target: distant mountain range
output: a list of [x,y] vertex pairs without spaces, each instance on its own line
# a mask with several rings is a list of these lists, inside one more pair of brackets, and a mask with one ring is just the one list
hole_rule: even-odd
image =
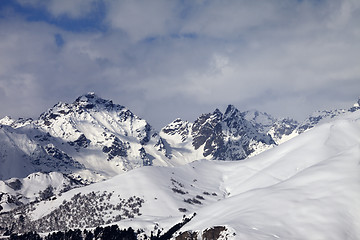
[[117,224],[122,229],[130,227],[134,228],[139,239],[360,239],[360,192],[359,169],[360,149],[360,100],[348,110],[321,111],[313,114],[301,124],[289,119],[276,119],[267,114],[254,111],[241,112],[231,105],[223,113],[218,110],[201,116],[193,123],[177,119],[166,126],[158,133],[145,121],[136,116],[125,108],[91,94],[85,94],[71,104],[57,104],[35,120],[13,120],[6,118],[2,120],[2,153],[1,164],[6,163],[9,172],[4,171],[1,176],[20,175],[0,181],[1,212],[0,217],[0,234],[19,233],[34,231],[46,233],[71,229],[93,229],[98,226]]
[[16,120],[6,117],[0,120],[1,162],[0,179],[5,180],[14,177],[22,178],[34,172],[61,172],[85,183],[97,182],[141,166],[178,166],[201,158],[228,160],[240,160],[274,146],[275,142],[270,136],[259,127],[255,127],[251,122],[245,119],[243,114],[233,106],[229,106],[224,114],[217,110],[212,113],[202,115],[193,123],[184,122],[178,119],[163,128],[159,133],[145,120],[139,117],[123,106],[115,104],[111,101],[100,98],[93,93],[89,93],[78,98],[72,103],[59,103],[45,112],[36,120],[28,119],[20,119]]
[[224,113],[217,109],[212,113],[203,114],[192,123],[177,118],[158,132],[145,120],[137,116],[128,109],[109,100],[102,99],[93,93],[89,93],[79,97],[72,103],[59,103],[45,112],[37,119],[20,119],[16,120],[6,117],[0,120],[0,152],[1,160],[0,179],[4,180],[14,177],[21,178],[35,172],[49,172],[56,171],[71,175],[75,179],[87,183],[95,182],[105,179],[141,166],[175,166],[185,164],[199,159],[232,160],[241,160],[271,148],[313,127],[317,124],[350,111],[354,111],[359,107],[353,107],[348,110],[340,110],[316,112],[301,124],[289,118],[281,119],[276,119],[269,114],[256,111],[248,111],[242,112],[230,104]]

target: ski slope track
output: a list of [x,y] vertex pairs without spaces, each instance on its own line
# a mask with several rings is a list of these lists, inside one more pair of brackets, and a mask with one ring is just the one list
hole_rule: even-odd
[[[91,222],[86,222],[86,212],[93,206],[105,206],[101,216],[93,215],[92,218],[102,218],[105,224],[117,224],[122,228],[142,229],[148,234],[154,230],[154,226],[165,231],[181,221],[184,214],[193,218],[173,235],[174,238],[182,233],[196,234],[201,240],[207,229],[222,225],[224,229],[217,239],[295,239],[334,240],[343,239],[356,240],[360,238],[360,110],[343,114],[327,122],[320,124],[282,144],[260,154],[243,161],[220,161],[203,159],[183,166],[171,167],[150,166],[135,169],[107,180],[71,190],[46,201],[42,201],[16,211],[0,215],[0,222],[4,228],[5,217],[17,216],[21,213],[26,213],[27,226],[46,226],[44,232],[54,231],[51,220],[55,213],[59,229],[93,227]],[[67,217],[64,211],[58,211],[68,206],[73,213],[72,217]],[[113,207],[121,201],[121,207]],[[82,214],[80,203],[84,205]],[[94,201],[88,196],[94,196]]]

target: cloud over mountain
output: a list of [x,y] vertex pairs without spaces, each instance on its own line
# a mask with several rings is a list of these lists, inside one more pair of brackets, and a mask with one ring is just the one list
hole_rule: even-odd
[[[159,128],[177,117],[194,120],[199,112],[207,112],[220,105],[224,107],[230,103],[247,109],[253,108],[274,113],[280,116],[290,115],[296,118],[301,118],[315,110],[332,106],[345,107],[358,95],[360,73],[358,55],[360,51],[359,36],[360,7],[358,2],[349,0],[339,2],[334,0],[320,1],[225,1],[155,1],[150,4],[145,1],[108,1],[104,0],[82,1],[20,1],[5,1],[0,9],[1,21],[0,50],[0,83],[1,101],[0,110],[3,115],[16,115],[15,109],[20,110],[23,115],[36,115],[45,107],[49,107],[58,100],[68,101],[85,92],[93,91],[130,107]],[[187,105],[193,108],[190,112]]]

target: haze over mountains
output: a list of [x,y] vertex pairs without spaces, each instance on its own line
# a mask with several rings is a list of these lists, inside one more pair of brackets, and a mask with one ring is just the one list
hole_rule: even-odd
[[[82,228],[114,223],[139,228],[149,233],[157,224],[166,229],[179,222],[184,214],[191,215],[197,213],[183,229],[200,235],[202,230],[216,226],[225,226],[223,232],[229,238],[284,239],[360,239],[359,194],[360,123],[359,108],[360,100],[348,109],[316,112],[301,124],[291,119],[277,119],[266,113],[255,111],[241,111],[230,104],[224,113],[217,109],[213,112],[200,115],[193,123],[177,118],[159,131],[125,107],[99,97],[92,92],[79,97],[72,103],[59,103],[45,112],[37,119],[13,119],[6,117],[0,120],[0,212],[0,230],[8,229],[15,225],[14,232],[38,231],[45,232],[75,228]],[[21,215],[22,223],[16,220]],[[92,217],[82,218],[89,213]],[[71,209],[64,213],[63,208]],[[16,219],[10,224],[9,219]]]

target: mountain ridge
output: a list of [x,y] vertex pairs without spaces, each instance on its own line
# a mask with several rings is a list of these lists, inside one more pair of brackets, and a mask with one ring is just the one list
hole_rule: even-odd
[[[176,119],[158,132],[145,120],[137,116],[125,107],[99,97],[92,92],[77,97],[73,103],[65,103],[59,102],[40,115],[38,119],[22,118],[16,120],[6,117],[0,119],[0,134],[2,134],[2,147],[0,151],[4,171],[0,171],[0,179],[6,179],[12,177],[25,177],[32,172],[41,171],[58,171],[73,175],[77,179],[89,183],[105,179],[115,175],[138,167],[151,165],[168,166],[174,166],[188,163],[197,159],[241,160],[253,156],[282,143],[308,130],[320,123],[325,122],[339,115],[358,110],[360,99],[348,110],[343,109],[316,112],[300,123],[288,118],[277,119],[268,114],[257,111],[250,111],[240,112],[234,105],[229,105],[223,114],[218,108],[212,112],[200,115],[193,123]],[[23,171],[14,169],[5,162],[14,161],[19,168],[28,170]]]
[[[6,117],[0,120],[1,127],[4,135],[10,136],[4,144],[3,153],[3,162],[11,162],[13,158],[4,151],[11,148],[13,152],[18,152],[16,159],[23,157],[27,169],[34,169],[23,173],[19,170],[17,175],[0,174],[2,179],[9,177],[24,177],[34,171],[59,171],[74,175],[75,178],[82,179],[86,182],[98,181],[138,167],[151,165],[170,166],[184,164],[200,158],[242,160],[255,150],[257,143],[269,145],[274,144],[269,137],[257,132],[241,115],[233,105],[231,109],[236,112],[236,119],[230,122],[230,112],[222,113],[218,110],[209,115],[204,115],[193,123],[187,125],[192,127],[192,139],[186,151],[190,152],[189,157],[184,160],[181,156],[185,154],[182,149],[169,144],[168,134],[158,132],[145,120],[133,114],[130,110],[123,106],[101,98],[91,92],[78,97],[73,103],[65,103],[59,102],[40,115],[39,119],[20,119],[16,120]],[[237,133],[233,133],[231,129],[236,129],[236,121],[244,122],[244,126],[250,135],[245,142],[235,144],[243,146],[237,147],[223,140]],[[24,143],[19,147],[16,142],[21,137],[32,149],[23,149]],[[70,164],[65,169],[57,169],[56,164],[61,165],[61,161],[66,161]],[[210,119],[202,119],[207,117],[213,118],[215,126],[211,126]],[[44,164],[49,165],[44,169],[40,167]],[[187,138],[184,134],[182,142]],[[235,154],[236,150],[243,153]],[[189,129],[183,129],[189,133]],[[46,157],[48,161],[43,161]]]

